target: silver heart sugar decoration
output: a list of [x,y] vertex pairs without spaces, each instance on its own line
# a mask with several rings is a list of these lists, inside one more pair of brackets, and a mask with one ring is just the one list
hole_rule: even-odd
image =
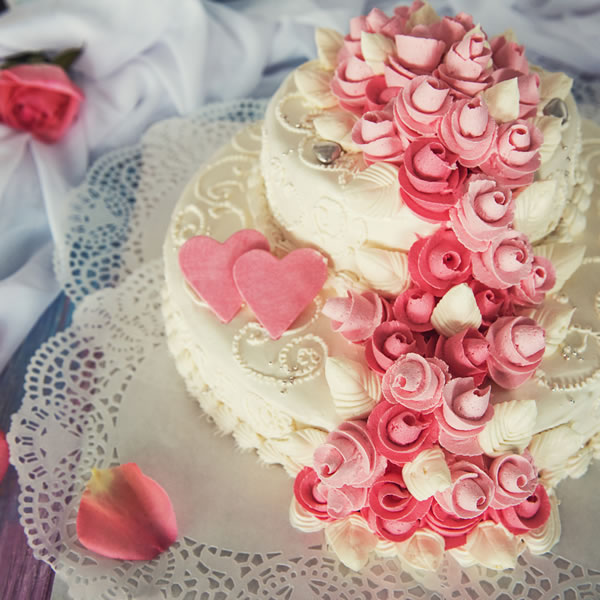
[[341,147],[338,143],[330,141],[322,141],[320,142],[316,142],[313,146],[313,151],[318,161],[322,164],[328,165],[331,164],[340,157],[342,151]]
[[543,108],[543,114],[547,116],[553,116],[561,119],[561,124],[565,124],[568,120],[569,117],[568,110],[566,103],[561,98],[555,97],[550,100]]

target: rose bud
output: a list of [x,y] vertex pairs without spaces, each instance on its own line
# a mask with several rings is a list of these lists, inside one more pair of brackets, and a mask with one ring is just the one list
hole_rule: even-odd
[[77,533],[79,540],[84,547],[105,557],[124,560],[151,560],[170,546],[177,539],[177,530],[176,519],[170,499],[164,489],[151,478],[143,474],[136,463],[129,463],[106,469],[92,469],[92,476],[82,497],[77,516]]

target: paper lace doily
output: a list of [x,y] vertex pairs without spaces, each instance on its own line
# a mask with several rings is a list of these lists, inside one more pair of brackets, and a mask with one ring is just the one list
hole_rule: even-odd
[[[160,307],[162,267],[159,256],[171,209],[190,175],[244,123],[261,116],[265,104],[254,100],[210,107],[189,119],[175,119],[155,125],[138,145],[107,155],[91,169],[84,185],[72,196],[64,241],[57,247],[56,262],[58,277],[73,300],[83,300],[75,312],[72,326],[43,345],[33,358],[27,373],[23,406],[14,417],[8,439],[21,486],[19,513],[34,554],[51,565],[67,582],[74,599],[161,598],[180,599],[277,598],[293,599],[414,598],[433,599],[473,597],[501,600],[517,597],[600,597],[600,573],[550,553],[542,556],[523,554],[516,569],[502,574],[477,568],[461,569],[452,561],[445,562],[440,574],[418,582],[394,560],[372,560],[362,573],[352,573],[321,546],[321,535],[299,534],[288,525],[287,513],[292,481],[278,468],[261,468],[254,455],[236,454],[231,437],[218,438],[187,394],[166,349]],[[176,507],[180,529],[179,541],[154,561],[137,563],[101,559],[78,544],[75,529],[77,506],[92,466],[104,467],[133,460],[167,489]],[[600,149],[592,147],[587,158],[599,174]],[[119,287],[90,293],[123,281]]]

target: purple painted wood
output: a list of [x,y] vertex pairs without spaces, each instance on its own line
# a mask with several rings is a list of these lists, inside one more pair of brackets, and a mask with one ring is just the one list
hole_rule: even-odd
[[[0,484],[0,600],[50,600],[54,578],[54,572],[47,564],[34,558],[18,518],[17,508],[19,488],[16,472],[12,466]],[[15,354],[5,369],[0,375],[0,429],[6,432],[9,428],[11,415],[18,410],[22,402],[24,375],[31,357],[40,345],[56,332],[62,330],[70,322],[71,306],[65,296],[61,294],[42,316],[25,341]]]

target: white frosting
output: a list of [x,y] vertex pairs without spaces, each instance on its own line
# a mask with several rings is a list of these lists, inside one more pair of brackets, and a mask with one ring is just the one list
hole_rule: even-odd
[[337,555],[341,562],[351,569],[357,571],[363,568],[368,561],[370,552],[374,550],[377,545],[378,537],[372,533],[363,517],[353,512],[349,517],[325,524],[325,536],[328,544]]
[[383,74],[385,62],[388,56],[395,53],[395,43],[391,38],[382,34],[363,32],[361,34],[361,47],[363,58],[376,74]]
[[413,461],[404,465],[402,471],[403,478],[407,488],[412,495],[418,500],[422,501],[432,496],[437,492],[443,491],[450,487],[452,483],[450,471],[444,457],[443,451],[438,447],[427,449],[418,454]]
[[295,497],[293,497],[291,502],[289,511],[290,523],[298,530],[309,533],[322,530],[325,526],[325,522],[319,519],[300,505],[297,501]]
[[517,196],[515,214],[513,223],[514,227],[528,236],[529,240],[533,243],[543,238],[555,229],[562,215],[566,198],[557,193],[557,181],[551,180],[536,181],[522,190]]
[[473,562],[492,569],[499,570],[514,568],[518,557],[524,549],[524,544],[520,539],[512,534],[503,526],[488,520],[478,524],[473,531],[468,534],[466,543],[464,547],[464,554],[473,558]]
[[554,243],[547,243],[534,246],[534,250],[536,255],[544,257],[551,261],[554,267],[556,276],[556,282],[551,291],[553,293],[560,291],[568,280],[581,265],[585,252],[585,246],[578,244]]
[[319,61],[312,61],[300,66],[294,73],[294,77],[296,85],[303,96],[308,99],[316,106],[320,108],[330,108],[337,105],[337,100],[331,91],[330,85],[331,79],[331,74],[322,68]]
[[360,273],[370,288],[388,294],[398,295],[407,289],[410,284],[408,269],[407,253],[396,251],[365,247],[356,250],[356,261]]
[[539,469],[551,469],[560,467],[564,460],[577,452],[582,446],[585,440],[583,436],[566,423],[550,430],[538,434],[533,437],[528,448],[533,457],[534,462]]
[[551,510],[549,518],[544,525],[537,529],[530,531],[523,535],[523,539],[529,550],[534,554],[542,554],[550,550],[560,538],[561,532],[561,526],[558,508],[559,502],[554,494],[549,494]]
[[325,28],[317,28],[315,34],[315,39],[320,63],[322,67],[330,70],[334,70],[337,64],[337,56],[343,45],[343,35],[333,29]]
[[414,569],[428,571],[437,571],[439,568],[443,559],[445,542],[442,536],[428,529],[418,529],[407,541],[397,543],[398,556],[404,562]]
[[440,300],[433,311],[431,318],[431,322],[437,332],[447,337],[450,337],[468,328],[473,328],[478,329],[481,325],[482,321],[482,317],[474,296],[472,289],[465,283],[454,286],[448,290]]
[[546,346],[544,356],[549,356],[553,354],[564,340],[567,334],[575,308],[548,297],[544,303],[537,308],[523,311],[521,314],[535,320],[545,331],[545,340]]
[[483,91],[483,97],[488,108],[490,115],[498,122],[502,123],[512,121],[518,118],[519,112],[519,92],[517,78],[512,78],[507,80],[500,82],[488,88]]

